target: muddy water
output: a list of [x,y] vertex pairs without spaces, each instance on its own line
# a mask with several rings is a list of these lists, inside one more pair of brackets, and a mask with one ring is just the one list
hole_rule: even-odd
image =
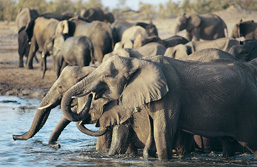
[[[36,110],[40,102],[39,100],[5,96],[0,96],[0,166],[7,166],[5,167],[16,166],[22,167],[33,166],[41,167],[50,166],[128,166],[197,166],[257,166],[257,162],[253,155],[245,153],[246,154],[238,154],[234,157],[230,159],[223,159],[221,153],[193,153],[185,157],[178,157],[174,156],[169,162],[161,162],[154,158],[153,158],[148,161],[144,161],[141,155],[135,157],[131,157],[124,155],[119,155],[112,157],[107,156],[105,152],[99,152],[95,151],[96,138],[87,136],[78,131],[74,123],[71,123],[63,132],[58,140],[61,145],[61,149],[56,149],[52,148],[47,145],[50,135],[55,126],[62,116],[61,111],[59,108],[54,109],[51,113],[48,120],[44,126],[35,137],[26,141],[12,141],[12,134],[21,134],[27,131],[30,126]],[[88,128],[94,129],[93,125]]]

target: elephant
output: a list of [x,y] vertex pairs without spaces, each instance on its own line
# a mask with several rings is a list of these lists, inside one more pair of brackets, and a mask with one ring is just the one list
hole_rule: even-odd
[[59,22],[56,29],[56,33],[59,34],[67,34],[71,36],[86,36],[92,41],[94,48],[94,56],[95,60],[99,63],[101,63],[104,55],[112,51],[114,46],[113,36],[112,31],[110,27],[107,23],[99,21],[96,21],[89,23],[79,19],[69,19],[71,20],[66,20]]
[[97,7],[96,8],[82,9],[80,13],[80,17],[85,21],[87,22],[91,22],[96,20],[100,21],[104,21],[111,24],[112,23],[113,23],[115,19],[114,18],[113,14],[110,12],[104,12],[101,8]]
[[[103,63],[94,71],[70,88],[63,96],[61,107],[64,117],[70,121],[82,121],[87,117],[88,113],[82,109],[83,114],[79,114],[71,112],[70,107],[74,98],[82,97],[86,95],[94,96],[94,99],[102,98],[106,98],[115,101],[124,108],[137,111],[143,108],[147,109],[147,113],[152,123],[144,150],[148,150],[153,142],[155,143],[159,160],[164,160],[169,159],[172,155],[171,151],[174,143],[174,138],[177,128],[179,128],[198,135],[210,137],[232,137],[257,157],[257,136],[255,136],[257,126],[255,123],[257,118],[256,111],[257,107],[256,102],[257,92],[255,91],[257,87],[256,78],[256,70],[257,63],[255,59],[249,62],[242,62],[231,60],[222,60],[207,62],[199,62],[193,61],[189,62],[177,60],[160,55],[143,59],[121,57],[117,56],[113,56]],[[89,109],[89,103],[93,98],[90,98],[85,108]],[[143,157],[147,158],[146,152]]]
[[156,42],[161,44],[167,48],[169,47],[173,47],[179,44],[185,44],[189,42],[188,40],[181,36],[177,35],[173,36],[172,36],[162,40],[159,36],[151,36],[143,38],[142,36],[138,36],[135,40],[134,42],[134,46],[135,48],[140,47],[144,45],[152,42]]
[[186,14],[182,14],[184,15],[177,17],[175,25],[175,34],[176,34],[180,31],[186,29],[186,38],[190,41],[199,41],[200,39],[207,40],[212,40],[220,38],[225,37],[225,29],[227,34],[228,34],[228,32],[227,27],[224,21],[218,16],[214,14],[210,14],[198,15],[194,14],[187,16]]
[[[23,28],[22,26],[18,32],[18,50],[19,58],[18,67],[24,67],[24,63],[23,59],[24,55],[28,60],[28,57],[30,46],[28,42],[28,39],[26,31],[26,27],[24,25]],[[38,60],[36,56],[35,57],[35,58],[38,63]],[[26,62],[27,64],[27,59]]]
[[56,33],[56,28],[59,22],[58,20],[51,18],[52,19],[47,19],[43,17],[39,17],[35,20],[32,20],[28,25],[26,28],[26,30],[28,38],[28,42],[32,43],[30,45],[30,46],[27,64],[27,68],[30,69],[34,68],[33,67],[33,61],[32,61],[35,56],[36,52],[38,51],[42,53],[44,46],[45,41],[51,37]]
[[118,48],[112,52],[105,55],[103,59],[103,63],[104,62],[111,57],[115,55],[121,56],[124,57],[131,57],[142,58],[150,56],[163,55],[165,54],[166,48],[162,45],[158,43],[152,42],[153,43],[149,43],[141,47],[137,48]]
[[20,10],[17,15],[16,18],[15,22],[18,30],[20,30],[22,27],[27,25],[31,20],[35,20],[38,16],[39,18],[39,15],[37,11],[38,10],[28,8],[24,8]]
[[250,61],[256,58],[257,58],[257,40],[246,40],[242,42],[241,43],[240,45],[236,45],[230,48],[230,50],[228,52],[234,56],[238,59],[244,61]]
[[53,55],[53,65],[56,72],[56,77],[58,78],[60,74],[64,67],[68,65],[73,66],[87,66],[94,63],[94,47],[91,41],[88,37],[84,36],[80,36],[72,37],[65,35],[60,34],[56,34],[45,42],[44,49],[42,53],[43,63],[43,75],[42,77],[43,79],[46,71],[46,62],[47,55]]
[[234,28],[233,26],[231,37],[233,38],[237,38],[244,37],[245,40],[257,39],[257,23],[252,20],[248,21],[244,21],[243,23],[242,19],[238,22],[240,23],[235,24]]
[[114,34],[115,42],[120,42],[122,40],[122,36],[125,31],[129,28],[133,26],[140,26],[145,29],[150,36],[158,36],[158,31],[156,27],[152,22],[150,23],[146,23],[142,22],[132,23],[125,21],[117,20],[119,21],[115,21],[111,26],[112,29]]
[[219,39],[207,41],[191,41],[187,43],[184,45],[180,44],[173,47],[167,48],[165,55],[172,58],[179,59],[183,59],[183,57],[186,57],[191,54],[195,52],[203,49],[212,48],[220,49],[220,50],[228,52],[230,48],[234,46],[234,45],[238,45],[241,43],[235,39],[227,38],[219,38]]

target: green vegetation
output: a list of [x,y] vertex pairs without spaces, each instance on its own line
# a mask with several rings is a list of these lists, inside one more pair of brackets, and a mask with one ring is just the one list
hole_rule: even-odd
[[[117,8],[112,11],[116,17],[126,17],[126,15],[135,18],[135,14],[140,19],[165,18],[175,17],[178,15],[184,13],[195,13],[200,14],[213,12],[226,9],[232,5],[238,4],[244,8],[248,9],[257,10],[257,5],[256,0],[179,0],[178,2],[174,0],[170,0],[164,4],[160,4],[157,6],[153,6],[152,4],[139,2],[139,9],[131,15],[131,10],[126,5],[126,0],[119,0],[118,3]],[[25,7],[36,9],[40,14],[47,13],[53,13],[60,14],[64,12],[75,13],[79,14],[82,8],[100,7],[105,10],[110,10],[104,7],[101,0],[0,0],[0,20],[6,20],[11,21],[15,20],[15,18],[19,10]]]

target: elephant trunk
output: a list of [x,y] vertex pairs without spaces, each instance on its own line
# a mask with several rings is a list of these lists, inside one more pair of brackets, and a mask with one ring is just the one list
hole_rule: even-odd
[[47,60],[46,60],[48,55],[46,54],[49,52],[42,52],[42,56],[43,66],[43,71],[42,80],[44,78],[46,70],[47,70]]
[[177,35],[180,30],[178,25],[177,27],[176,25],[175,30],[175,35]]
[[61,104],[62,112],[65,118],[69,120],[70,121],[75,121],[75,122],[84,120],[88,115],[88,112],[90,108],[91,103],[93,96],[91,93],[88,97],[88,98],[87,102],[82,109],[81,112],[77,113],[76,112],[72,112],[71,107],[72,102],[73,98],[71,97],[81,94],[83,91],[84,86],[85,88],[86,82],[84,78],[83,80],[79,82],[70,88],[63,96],[63,98]]
[[93,136],[98,137],[104,135],[107,131],[109,129],[105,128],[104,128],[100,131],[92,131],[85,127],[83,123],[83,121],[79,121],[81,122],[76,122],[76,125],[77,127],[81,132],[90,136]]
[[[50,113],[51,109],[57,106],[60,102],[60,100],[59,99],[55,100],[50,98],[55,97],[51,94],[53,93],[47,93],[47,94],[41,102],[39,107],[48,106],[48,107],[40,109],[41,108],[38,108],[33,120],[32,124],[28,132],[25,133],[21,135],[13,135],[13,139],[16,140],[26,140],[33,137],[43,126],[45,123]],[[51,99],[51,101],[49,100]]]

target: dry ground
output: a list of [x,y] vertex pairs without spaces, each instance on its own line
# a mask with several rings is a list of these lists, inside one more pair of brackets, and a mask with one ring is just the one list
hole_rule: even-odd
[[[29,70],[25,68],[17,68],[18,61],[17,44],[17,33],[14,22],[8,23],[0,22],[0,95],[26,96],[36,98],[42,98],[49,89],[54,82],[55,78],[54,72],[49,70],[46,74],[45,79],[41,79],[42,72],[38,63],[34,62],[34,70]],[[240,19],[247,20],[254,19],[257,15],[257,11],[251,11],[243,9],[239,7],[231,7],[225,11],[215,12],[226,22],[228,29],[230,35],[232,28]],[[153,20],[153,23],[158,27],[159,34],[162,39],[174,35],[174,24],[175,18],[171,19],[163,19]],[[180,35],[184,36],[185,32],[180,32],[179,36]],[[51,67],[51,63],[50,62],[48,66]]]

